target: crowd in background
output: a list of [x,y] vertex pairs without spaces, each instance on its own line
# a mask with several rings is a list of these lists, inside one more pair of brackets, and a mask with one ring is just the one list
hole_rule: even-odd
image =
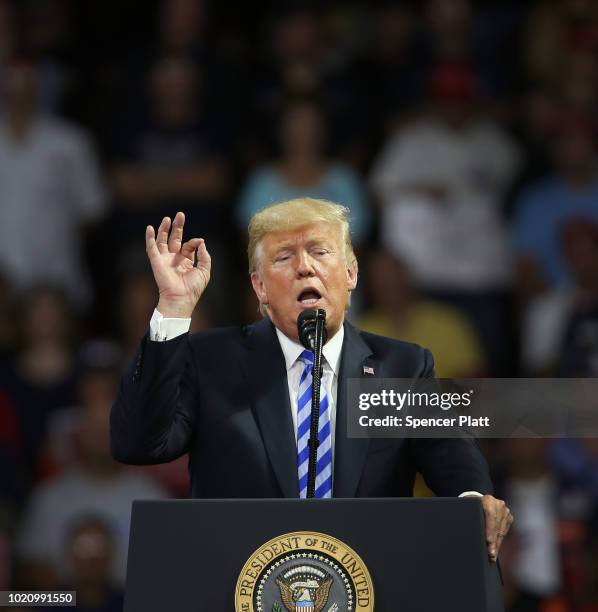
[[[187,236],[204,236],[213,261],[212,281],[193,318],[192,329],[251,322],[260,317],[248,280],[244,251],[248,218],[266,204],[306,194],[348,206],[361,277],[348,317],[363,329],[422,344],[432,350],[440,377],[491,376],[591,377],[598,375],[598,173],[596,164],[598,92],[598,4],[594,0],[369,2],[365,1],[226,3],[192,0],[77,2],[73,0],[0,1],[0,588],[77,589],[80,610],[121,611],[131,499],[187,496],[186,458],[164,466],[129,468],[110,459],[108,414],[122,373],[147,327],[158,298],[144,250],[144,227],[184,210]],[[498,493],[511,506],[516,522],[502,549],[502,567],[509,612],[594,612],[598,610],[598,440],[510,440],[483,441]]]

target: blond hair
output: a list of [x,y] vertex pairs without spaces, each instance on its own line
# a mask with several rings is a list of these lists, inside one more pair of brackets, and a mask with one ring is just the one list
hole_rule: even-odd
[[268,206],[256,213],[251,219],[248,229],[249,234],[248,253],[249,270],[250,274],[258,270],[261,257],[261,244],[264,237],[271,232],[286,231],[293,231],[305,226],[317,223],[325,223],[334,224],[339,227],[341,243],[344,247],[344,254],[347,264],[352,265],[356,260],[351,241],[349,221],[349,209],[339,204],[325,200],[305,197],[293,199]]

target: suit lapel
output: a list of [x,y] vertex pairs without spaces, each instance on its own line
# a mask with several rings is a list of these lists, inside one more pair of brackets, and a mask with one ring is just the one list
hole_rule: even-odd
[[268,319],[252,325],[247,344],[248,354],[246,364],[253,409],[270,462],[285,497],[294,498],[299,497],[298,484],[296,443],[291,412],[285,360],[274,327]]
[[370,364],[368,357],[373,353],[364,341],[356,328],[345,322],[345,335],[342,350],[337,392],[337,414],[335,434],[334,465],[334,497],[351,497],[355,496],[369,446],[369,439],[347,438],[347,379],[352,378],[362,378],[364,374],[364,366]]

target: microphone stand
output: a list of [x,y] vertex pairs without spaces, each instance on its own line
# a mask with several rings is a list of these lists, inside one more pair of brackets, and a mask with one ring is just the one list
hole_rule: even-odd
[[321,363],[326,312],[318,308],[316,318],[316,330],[313,349],[314,355],[314,361],[312,371],[312,400],[311,409],[310,432],[308,443],[309,452],[307,490],[306,497],[312,499],[315,495],[315,488],[317,461],[317,454],[319,443],[319,421],[320,391],[321,381],[323,370]]

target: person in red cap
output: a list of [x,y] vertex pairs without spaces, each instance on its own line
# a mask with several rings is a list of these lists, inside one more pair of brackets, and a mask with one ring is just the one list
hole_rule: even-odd
[[510,247],[502,213],[503,200],[517,172],[520,158],[519,150],[499,126],[475,111],[480,97],[478,83],[469,67],[459,64],[440,65],[431,72],[428,83],[430,107],[424,115],[399,129],[389,140],[374,164],[371,182],[381,204],[382,245],[405,262],[417,285],[430,295],[448,302],[464,311],[473,321],[489,354],[493,357],[493,369],[497,374],[505,370],[507,359],[505,295],[511,283]]

